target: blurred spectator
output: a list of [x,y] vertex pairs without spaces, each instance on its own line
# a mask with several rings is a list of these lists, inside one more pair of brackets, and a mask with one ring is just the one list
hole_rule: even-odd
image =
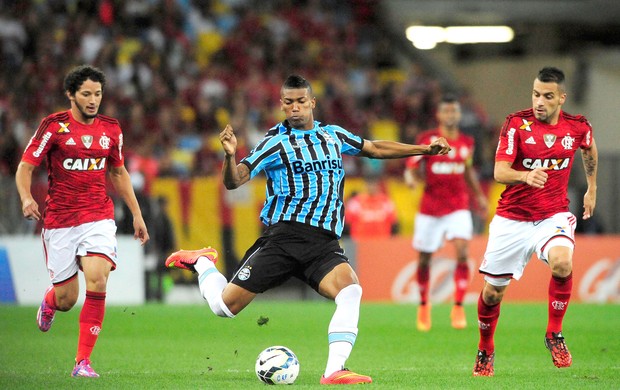
[[345,206],[345,222],[348,227],[348,231],[352,239],[357,240],[363,240],[389,237],[397,231],[397,221],[395,207],[394,203],[385,192],[382,187],[382,183],[379,177],[375,176],[369,176],[366,180],[366,190],[350,197]]

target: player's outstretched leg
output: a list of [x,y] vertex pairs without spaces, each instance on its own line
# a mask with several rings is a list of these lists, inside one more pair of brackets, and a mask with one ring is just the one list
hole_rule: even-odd
[[71,375],[73,377],[99,377],[99,375],[94,371],[90,365],[90,359],[84,359],[76,363]]
[[490,377],[494,376],[494,360],[495,354],[494,352],[489,354],[484,350],[478,350],[475,365],[473,371],[473,376],[486,376]]
[[195,265],[199,257],[204,256],[216,264],[218,257],[218,252],[214,248],[209,247],[196,250],[180,250],[171,254],[165,261],[165,266],[169,268],[176,268],[188,270],[196,273]]
[[53,293],[54,286],[49,286],[46,290],[41,304],[38,310],[37,315],[37,323],[40,330],[46,333],[51,327],[55,317],[56,308],[52,307],[48,302],[48,294]]
[[551,352],[552,359],[555,366],[559,368],[570,367],[572,363],[572,357],[566,345],[565,340],[561,332],[556,333],[552,333],[552,337],[550,338],[545,337],[545,345],[547,349]]
[[320,381],[320,384],[333,385],[360,384],[372,383],[371,377],[355,373],[351,371],[346,368],[342,369],[333,373],[327,377],[323,376]]

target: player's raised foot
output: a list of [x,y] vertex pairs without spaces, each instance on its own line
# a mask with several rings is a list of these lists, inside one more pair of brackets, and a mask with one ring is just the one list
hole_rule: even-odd
[[451,326],[456,329],[462,329],[466,328],[467,324],[465,312],[463,306],[459,305],[455,305],[452,309],[450,316],[451,320]]
[[494,361],[495,353],[487,354],[487,352],[483,350],[478,350],[475,365],[473,371],[473,376],[485,376],[490,377],[494,376]]
[[71,375],[73,377],[99,377],[99,375],[94,371],[90,365],[90,359],[84,359],[77,363],[76,363]]
[[417,330],[424,332],[428,332],[431,328],[431,304],[418,305],[417,318]]
[[176,268],[188,270],[195,272],[195,265],[199,257],[204,256],[216,264],[218,257],[218,252],[214,248],[209,247],[196,250],[180,250],[171,254],[165,261],[165,266],[168,268]]
[[56,310],[50,307],[47,303],[45,298],[49,292],[51,290],[55,287],[50,286],[46,289],[43,300],[38,310],[37,315],[37,322],[38,326],[41,331],[46,332],[50,329],[54,320]]
[[555,333],[552,332],[552,337],[550,338],[545,337],[545,345],[547,349],[551,352],[552,359],[555,366],[559,368],[570,367],[572,363],[572,357],[566,345],[564,337],[561,332]]
[[345,368],[344,369],[337,371],[333,373],[327,377],[323,376],[321,377],[320,384],[329,385],[338,385],[359,384],[363,384],[372,383],[372,378],[368,376],[357,374]]

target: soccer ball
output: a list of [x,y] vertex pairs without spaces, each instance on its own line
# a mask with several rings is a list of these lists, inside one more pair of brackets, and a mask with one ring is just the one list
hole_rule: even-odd
[[300,368],[299,362],[295,354],[289,348],[282,346],[272,346],[262,351],[257,357],[255,365],[255,371],[258,378],[263,382],[267,384],[293,384],[298,376]]

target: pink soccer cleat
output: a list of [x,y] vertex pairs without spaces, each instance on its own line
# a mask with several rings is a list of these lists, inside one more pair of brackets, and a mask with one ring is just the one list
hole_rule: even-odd
[[95,378],[100,376],[94,371],[90,365],[90,359],[84,359],[77,363],[76,364],[71,375],[73,377],[90,377]]
[[37,322],[39,329],[43,332],[47,332],[51,327],[54,320],[56,310],[50,307],[47,303],[45,298],[49,292],[51,290],[55,287],[50,286],[46,289],[43,300],[38,310],[37,315]]
[[197,250],[180,250],[171,254],[165,261],[165,266],[168,268],[176,268],[188,270],[196,272],[194,267],[199,257],[203,256],[206,257],[214,263],[216,263],[218,258],[218,253],[214,248],[209,247]]

